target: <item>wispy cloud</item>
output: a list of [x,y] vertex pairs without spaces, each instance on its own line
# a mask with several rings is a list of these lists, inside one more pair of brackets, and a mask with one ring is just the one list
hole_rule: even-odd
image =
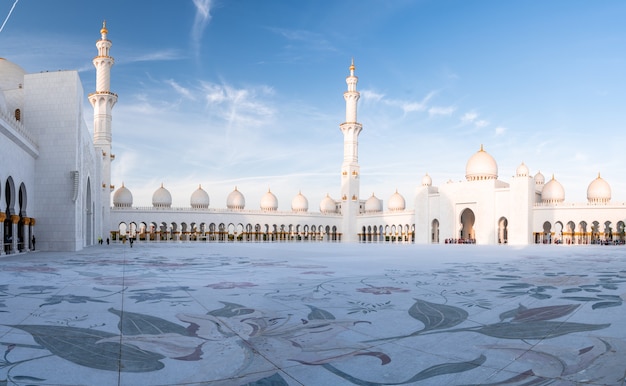
[[219,84],[208,82],[201,82],[201,86],[204,99],[208,108],[216,112],[231,125],[237,123],[253,124],[260,119],[266,119],[273,116],[275,109],[263,100],[274,93],[273,88],[266,86],[262,86],[250,88],[237,88],[228,84]]
[[280,28],[269,28],[269,30],[283,37],[290,42],[303,43],[309,50],[322,51],[337,51],[325,36],[319,33],[305,30],[296,30]]
[[438,106],[434,106],[428,109],[428,114],[431,116],[448,116],[455,112],[457,108],[453,106],[443,107]]
[[171,79],[167,80],[166,79],[166,84],[170,85],[177,93],[186,98],[192,100],[196,100],[196,99],[191,90],[184,87],[180,85],[175,81]]
[[191,35],[193,45],[197,55],[201,44],[201,41],[204,30],[212,18],[210,13],[212,0],[193,0],[194,5],[196,9],[196,12],[193,25]]
[[477,119],[478,115],[476,112],[473,111],[465,113],[461,118],[460,118],[463,123],[472,123]]
[[393,99],[385,98],[385,95],[371,90],[362,90],[361,95],[365,101],[370,102],[382,103],[388,106],[399,108],[406,114],[413,112],[422,112],[428,110],[428,103],[436,93],[434,91],[429,93],[420,101],[416,101]]
[[477,119],[479,118],[479,114],[474,111],[469,111],[464,114],[460,119],[463,124],[472,124],[476,127],[478,128],[482,128],[487,126],[491,123],[489,121],[482,119]]
[[498,136],[503,135],[508,129],[504,127],[500,126],[499,126],[495,128],[495,135]]
[[170,49],[158,51],[151,51],[151,52],[134,56],[128,56],[124,57],[124,62],[142,62],[163,61],[178,60],[184,58],[178,50]]

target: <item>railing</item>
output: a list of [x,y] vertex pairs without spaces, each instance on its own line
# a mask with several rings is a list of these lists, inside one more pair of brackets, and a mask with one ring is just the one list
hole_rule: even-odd
[[27,142],[35,148],[38,149],[38,144],[25,127],[22,122],[16,120],[14,116],[13,116],[8,112],[0,109],[0,117],[1,117],[10,124],[11,128],[21,135]]

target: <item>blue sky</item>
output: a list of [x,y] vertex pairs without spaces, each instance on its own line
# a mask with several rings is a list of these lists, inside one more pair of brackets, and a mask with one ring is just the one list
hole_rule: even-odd
[[[120,96],[113,112],[113,182],[118,188],[123,182],[133,193],[135,206],[150,206],[152,194],[162,183],[172,192],[174,206],[189,206],[189,197],[199,184],[210,194],[212,208],[224,208],[227,194],[236,186],[246,196],[246,209],[258,209],[261,197],[269,189],[279,197],[279,210],[289,210],[292,198],[300,191],[308,198],[310,210],[315,212],[326,193],[338,199],[343,146],[339,125],[345,117],[344,94],[350,61],[354,57],[361,95],[358,119],[363,125],[359,146],[362,199],[374,194],[385,201],[397,190],[410,202],[423,175],[429,172],[435,185],[464,179],[466,162],[482,145],[498,162],[500,179],[508,181],[523,160],[534,175],[539,170],[549,179],[553,173],[565,188],[567,202],[585,202],[587,185],[600,173],[612,187],[614,202],[626,201],[626,31],[626,1],[404,1],[172,0],[95,2],[80,0],[46,1],[24,0],[0,0],[0,17],[4,20],[15,5],[0,34],[0,55],[30,71],[78,69],[86,94],[95,89],[95,71],[91,63],[102,22],[106,18],[115,64],[110,88]],[[91,108],[85,98],[86,122],[92,128]]]

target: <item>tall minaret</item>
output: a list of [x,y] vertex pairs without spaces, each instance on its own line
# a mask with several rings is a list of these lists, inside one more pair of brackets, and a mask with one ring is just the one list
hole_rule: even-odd
[[344,136],[344,155],[341,174],[341,211],[343,219],[342,222],[342,241],[349,242],[353,242],[358,241],[358,232],[356,228],[356,217],[359,212],[359,189],[360,185],[359,180],[360,168],[358,162],[358,136],[362,129],[362,125],[357,122],[357,104],[361,94],[355,89],[359,79],[354,74],[355,70],[354,59],[352,62],[349,68],[350,74],[346,79],[348,89],[344,94],[344,98],[346,102],[346,118],[344,123],[340,124],[340,128]]
[[108,31],[106,27],[106,22],[104,22],[100,31],[102,37],[95,43],[98,50],[98,55],[93,59],[93,63],[96,69],[96,92],[89,94],[89,100],[94,109],[94,123],[93,127],[94,137],[94,146],[97,152],[99,152],[102,158],[101,184],[102,220],[102,237],[106,238],[110,229],[110,211],[111,191],[115,188],[111,184],[111,162],[115,156],[111,154],[112,140],[112,133],[111,126],[112,116],[111,111],[117,100],[117,94],[110,92],[110,76],[111,68],[114,63],[114,59],[109,54],[112,43],[107,37]]

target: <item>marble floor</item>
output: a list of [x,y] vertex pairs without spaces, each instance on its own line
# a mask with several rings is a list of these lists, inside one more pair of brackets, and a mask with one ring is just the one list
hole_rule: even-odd
[[93,246],[77,253],[38,252],[0,257],[0,385],[458,385],[625,385],[626,367],[626,246],[566,246],[544,245],[524,247],[461,245],[295,244],[134,244]]

